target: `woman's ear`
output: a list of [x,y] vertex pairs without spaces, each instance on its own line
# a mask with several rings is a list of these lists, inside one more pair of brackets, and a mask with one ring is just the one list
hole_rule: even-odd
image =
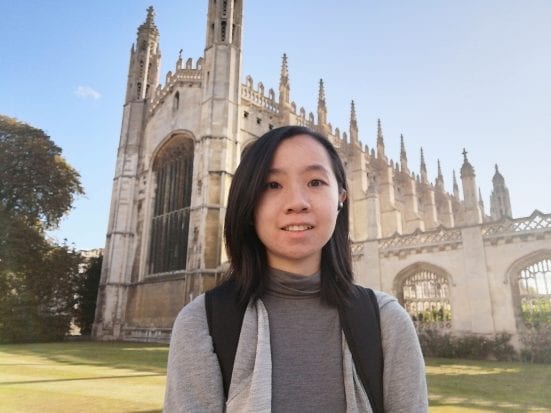
[[339,203],[344,203],[346,201],[347,197],[347,191],[344,189],[343,188],[340,192],[339,197]]
[[343,208],[344,204],[345,199],[346,201],[347,195],[346,190],[342,189],[339,195],[339,200],[337,208],[337,211],[339,211]]

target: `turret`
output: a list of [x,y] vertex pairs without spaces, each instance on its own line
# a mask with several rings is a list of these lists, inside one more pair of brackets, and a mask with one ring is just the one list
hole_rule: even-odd
[[160,61],[159,34],[154,22],[154,10],[149,6],[145,22],[138,28],[137,39],[131,50],[127,89],[123,112],[123,117],[114,177],[110,210],[102,272],[98,295],[98,302],[93,332],[95,336],[110,339],[121,339],[128,296],[128,285],[131,280],[134,261],[131,253],[126,252],[137,250],[138,235],[137,220],[128,218],[136,215],[134,196],[138,192],[139,178],[140,149],[143,145],[143,127],[148,103],[152,92],[159,82],[158,78]]
[[208,2],[206,45],[204,55],[202,79],[201,116],[195,138],[193,170],[194,185],[189,218],[194,227],[189,229],[188,270],[197,270],[203,268],[216,271],[226,259],[224,246],[220,238],[220,230],[223,226],[225,210],[225,195],[229,189],[230,180],[241,152],[241,146],[239,106],[241,95],[241,57],[243,8],[243,0],[212,0]]
[[238,105],[240,98],[241,59],[242,29],[243,12],[242,7],[243,0],[222,1],[209,1],[207,24],[207,36],[204,60],[204,80],[201,123],[207,126],[205,133],[209,136],[224,136],[237,140],[238,128]]
[[132,45],[130,56],[130,60],[128,76],[127,90],[125,102],[138,101],[149,98],[159,83],[159,76],[160,60],[161,56],[159,48],[159,32],[154,21],[154,9],[150,6],[147,10],[147,16],[145,21],[138,29],[136,43]]
[[461,170],[461,178],[463,186],[463,192],[465,212],[465,224],[478,224],[482,222],[482,217],[478,200],[477,192],[476,177],[473,166],[469,162],[467,158],[467,151],[463,149],[464,161]]
[[505,180],[502,174],[499,171],[497,163],[495,166],[495,173],[492,180],[493,188],[490,199],[490,213],[493,220],[498,220],[504,217],[512,218],[511,204],[510,201],[509,191],[505,184]]

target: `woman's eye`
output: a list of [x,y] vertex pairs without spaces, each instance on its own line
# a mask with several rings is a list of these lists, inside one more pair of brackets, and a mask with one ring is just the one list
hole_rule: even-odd
[[280,187],[279,183],[275,182],[270,182],[266,184],[266,189],[278,189]]
[[318,179],[314,179],[309,182],[309,186],[314,187],[322,186],[324,183],[323,181]]

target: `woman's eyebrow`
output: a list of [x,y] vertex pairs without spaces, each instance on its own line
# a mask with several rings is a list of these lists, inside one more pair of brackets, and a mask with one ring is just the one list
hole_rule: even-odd
[[268,175],[274,175],[283,174],[286,172],[282,169],[276,168],[270,168],[268,171]]
[[309,165],[303,169],[306,172],[314,171],[321,172],[327,175],[329,174],[329,172],[323,165],[319,164],[311,164],[313,165]]
[[[315,171],[323,173],[327,175],[329,174],[329,172],[323,165],[319,164],[312,164],[303,168],[302,171],[303,173],[308,172]],[[284,170],[286,169],[276,168],[270,168],[268,171],[268,175],[277,175],[286,174],[288,173]]]

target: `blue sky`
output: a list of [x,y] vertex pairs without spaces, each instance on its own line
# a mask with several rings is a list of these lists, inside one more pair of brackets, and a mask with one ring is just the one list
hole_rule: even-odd
[[[355,99],[361,140],[371,148],[375,142],[377,117],[382,120],[387,152],[395,161],[399,156],[399,135],[404,134],[410,167],[418,172],[420,146],[424,149],[430,180],[435,179],[437,158],[441,161],[447,190],[451,190],[452,168],[458,172],[462,162],[462,148],[466,148],[488,211],[494,165],[498,163],[511,194],[514,217],[527,216],[536,208],[551,213],[551,169],[548,162],[551,149],[551,2],[545,0],[381,1],[282,0],[275,2],[246,0],[245,5],[242,76],[251,75],[255,81],[277,90],[282,53],[288,53],[292,100],[315,114],[319,78],[324,78],[329,120],[335,128],[348,129],[350,100]],[[180,48],[185,58],[203,55],[207,1],[158,0],[154,1],[131,0],[78,2],[65,0],[1,1],[0,48],[0,112],[44,129],[63,150],[64,156],[80,172],[86,192],[52,236],[83,249],[102,247],[104,243],[126,83],[130,47],[135,40],[137,27],[144,21],[149,4],[155,8],[162,55],[161,83],[168,70],[173,70]]]

